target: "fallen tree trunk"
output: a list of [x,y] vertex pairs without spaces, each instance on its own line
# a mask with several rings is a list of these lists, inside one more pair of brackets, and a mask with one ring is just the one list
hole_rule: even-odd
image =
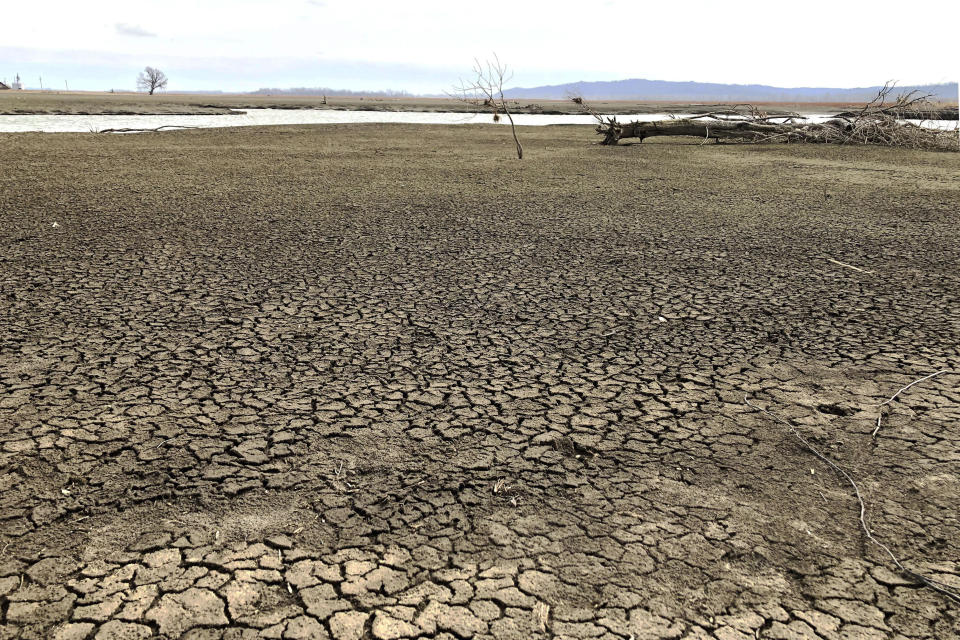
[[872,144],[904,148],[958,151],[958,135],[956,131],[924,127],[906,120],[921,111],[931,111],[928,97],[912,92],[898,97],[892,102],[887,102],[894,85],[888,83],[875,98],[858,112],[840,114],[822,122],[816,122],[798,114],[767,114],[750,105],[738,105],[719,111],[689,117],[650,122],[638,121],[620,123],[614,116],[604,116],[594,111],[580,99],[573,100],[598,121],[597,133],[603,136],[602,145],[616,145],[620,140],[632,138],[642,140],[656,136],[685,136],[718,141],[727,139],[754,143],[767,142],[793,142],[847,144]]
[[755,142],[767,138],[787,136],[799,138],[810,126],[821,129],[825,126],[843,127],[844,123],[837,121],[837,125],[799,125],[774,123],[767,121],[678,119],[661,121],[620,123],[611,118],[596,128],[605,137],[601,144],[608,145],[616,145],[621,139],[634,138],[642,139],[658,136],[689,136],[701,138],[705,140],[737,139]]
[[753,143],[780,142],[851,144],[873,144],[906,148],[956,151],[958,147],[957,131],[929,129],[916,124],[893,118],[875,119],[862,118],[854,119],[839,117],[823,122],[811,122],[798,117],[763,117],[742,119],[713,116],[704,116],[661,121],[620,123],[614,117],[606,117],[596,128],[598,134],[603,135],[602,145],[616,145],[620,140],[632,138],[642,140],[657,136],[680,136],[697,137],[703,140],[736,140]]

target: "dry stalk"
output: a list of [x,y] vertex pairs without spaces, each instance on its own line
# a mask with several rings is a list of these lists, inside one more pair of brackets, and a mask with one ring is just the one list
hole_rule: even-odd
[[844,478],[852,488],[859,505],[859,519],[860,527],[869,541],[884,551],[898,569],[904,576],[940,593],[960,605],[960,594],[954,591],[952,587],[907,569],[888,547],[875,538],[867,523],[867,508],[858,485],[850,473],[828,458],[807,441],[792,424],[764,408],[750,402],[748,396],[744,393],[744,401],[749,407],[766,415],[786,427],[791,434],[810,452]]

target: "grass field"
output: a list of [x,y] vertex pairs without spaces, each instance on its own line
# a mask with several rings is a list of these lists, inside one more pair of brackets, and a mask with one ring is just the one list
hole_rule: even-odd
[[[509,128],[492,126],[337,125],[186,131],[143,135],[1,134],[0,147],[0,638],[379,638],[825,639],[948,638],[960,635],[958,605],[893,570],[889,558],[862,537],[852,489],[755,403],[785,420],[859,481],[874,534],[910,568],[960,589],[960,319],[960,155],[861,147],[710,145],[667,138],[650,143],[600,148],[590,127],[521,127],[526,159],[512,159]],[[889,405],[876,438],[877,405],[920,376],[950,370],[911,388]]]

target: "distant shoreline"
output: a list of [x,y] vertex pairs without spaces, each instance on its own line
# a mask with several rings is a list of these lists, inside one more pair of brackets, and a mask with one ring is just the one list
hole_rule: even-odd
[[[279,109],[319,109],[372,111],[473,113],[478,107],[449,98],[338,97],[277,95],[225,94],[184,94],[168,93],[151,96],[135,93],[27,91],[0,91],[0,115],[200,115],[229,114],[237,110],[270,108]],[[626,113],[704,113],[736,103],[689,103],[654,101],[591,101],[590,108],[601,114]],[[775,103],[751,103],[770,114],[787,113],[837,114],[856,110],[860,105],[853,103]],[[508,103],[513,112],[527,114],[561,115],[584,113],[581,106],[565,100],[510,99]],[[946,105],[942,110],[916,115],[920,118],[958,120],[957,106]]]

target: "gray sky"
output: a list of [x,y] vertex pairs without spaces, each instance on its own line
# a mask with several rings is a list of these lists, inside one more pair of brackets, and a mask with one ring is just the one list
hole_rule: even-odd
[[536,0],[486,3],[431,0],[94,0],[82,2],[57,0],[6,3],[0,40],[0,80],[20,73],[28,87],[37,87],[41,73],[46,87],[80,89],[133,89],[137,72],[146,65],[159,66],[170,78],[169,91],[211,89],[243,91],[267,87],[318,86],[357,89],[404,89],[417,93],[441,93],[469,71],[474,56],[485,57],[494,51],[515,70],[512,86],[530,86],[582,80],[646,79],[839,87],[868,86],[896,78],[902,85],[958,80],[957,24],[960,20],[960,2],[931,0],[914,7],[905,2],[812,0],[802,3],[754,2],[660,2]]

